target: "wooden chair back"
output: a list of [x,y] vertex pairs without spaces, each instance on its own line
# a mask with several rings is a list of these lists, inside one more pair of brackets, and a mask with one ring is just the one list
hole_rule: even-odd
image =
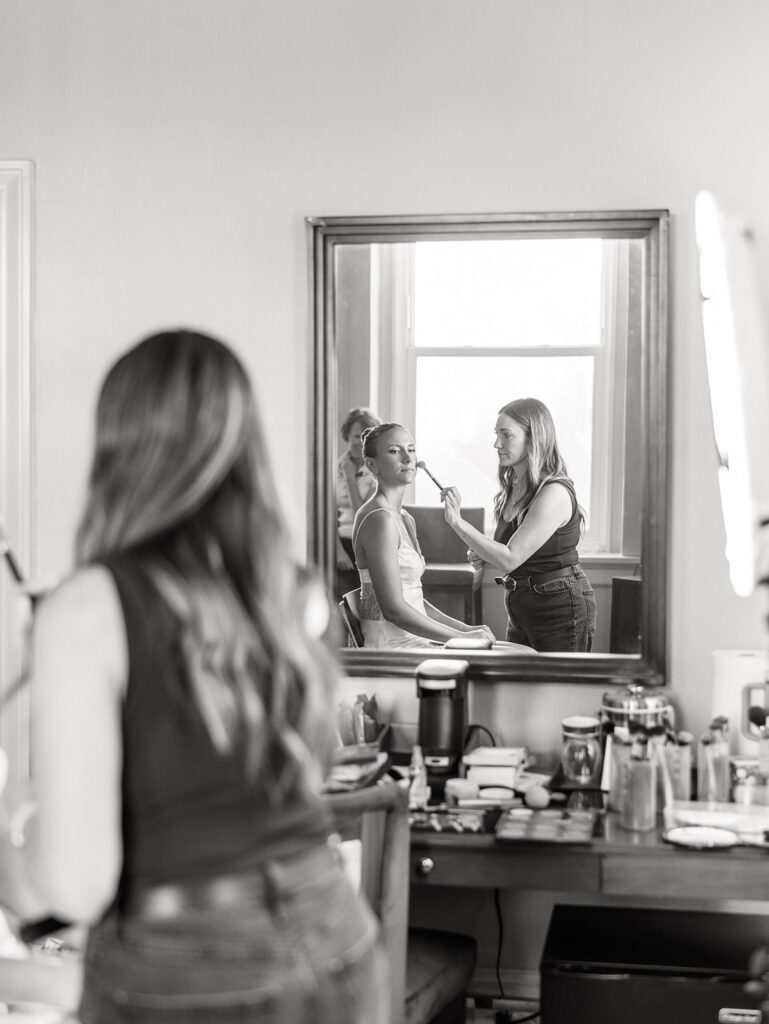
[[360,838],[362,843],[361,890],[380,921],[383,945],[389,959],[392,1024],[402,1024],[405,1004],[406,974],[406,955],[408,936],[409,858],[408,791],[402,786],[392,781],[348,793],[327,795],[325,799],[332,813],[337,830],[343,838]]
[[344,594],[339,603],[341,615],[348,633],[349,646],[361,648],[365,645],[360,620],[360,589],[355,589]]
[[[418,540],[423,555],[427,563],[466,563],[467,546],[448,525],[445,520],[443,506],[415,506],[403,506],[414,517]],[[484,528],[484,508],[463,508],[462,517],[482,533]]]

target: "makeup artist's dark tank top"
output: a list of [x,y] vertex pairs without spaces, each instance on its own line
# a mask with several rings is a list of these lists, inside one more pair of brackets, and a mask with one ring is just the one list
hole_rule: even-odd
[[121,888],[129,887],[134,883],[153,884],[240,871],[269,858],[291,855],[326,839],[328,828],[327,816],[318,799],[295,795],[278,806],[270,805],[263,782],[249,780],[245,772],[242,745],[227,756],[216,751],[191,695],[182,658],[177,620],[156,589],[141,559],[124,555],[102,560],[116,583],[125,621],[129,663],[128,681],[122,716],[123,749],[122,818],[124,853]]
[[[516,578],[554,571],[578,563],[577,545],[580,537],[580,517],[574,489],[565,481],[557,481],[569,490],[572,503],[572,516],[564,526],[558,528],[539,549],[509,575]],[[517,516],[511,523],[501,519],[497,523],[493,540],[506,545],[520,524],[520,520]]]

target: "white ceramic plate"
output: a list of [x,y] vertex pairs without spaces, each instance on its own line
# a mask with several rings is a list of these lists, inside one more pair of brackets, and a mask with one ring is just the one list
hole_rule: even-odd
[[738,835],[733,831],[717,827],[692,825],[674,827],[663,834],[663,841],[691,849],[706,850],[726,849],[737,845],[739,841]]

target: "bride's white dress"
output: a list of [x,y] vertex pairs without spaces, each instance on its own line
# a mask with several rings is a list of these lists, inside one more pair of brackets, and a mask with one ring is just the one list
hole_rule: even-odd
[[[361,584],[360,617],[365,647],[435,647],[435,643],[426,638],[414,635],[384,618],[367,569],[359,568]],[[379,506],[370,510],[357,526],[353,544],[363,524],[369,516],[379,512],[391,515],[397,523],[400,536],[398,555],[402,592],[405,601],[421,614],[426,615],[422,585],[422,579],[425,569],[425,561],[421,553],[414,544],[403,520],[406,513],[399,514],[393,509]]]

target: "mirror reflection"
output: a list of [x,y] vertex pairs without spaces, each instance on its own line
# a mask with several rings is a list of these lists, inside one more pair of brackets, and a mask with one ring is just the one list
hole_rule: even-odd
[[[339,432],[334,466],[337,515],[335,586],[338,600],[346,596],[350,643],[390,647],[442,643],[453,638],[515,642],[524,651],[640,653],[644,579],[641,568],[643,474],[646,448],[641,412],[644,303],[644,241],[640,238],[548,236],[339,243],[333,247],[333,297],[337,382],[335,418]],[[398,424],[382,434],[379,423]]]

